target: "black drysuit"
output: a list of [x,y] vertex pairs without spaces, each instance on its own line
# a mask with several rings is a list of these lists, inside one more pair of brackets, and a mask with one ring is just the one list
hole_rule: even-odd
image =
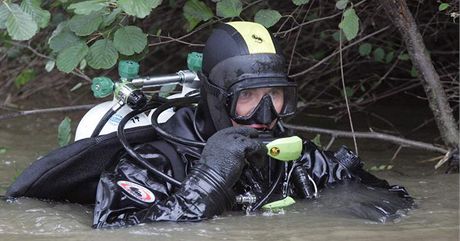
[[[235,195],[251,192],[260,200],[277,179],[286,180],[287,176],[290,184],[274,186],[274,191],[267,202],[279,199],[283,194],[298,198],[313,198],[317,191],[329,186],[340,185],[352,182],[370,190],[379,190],[378,195],[372,194],[373,200],[363,203],[357,198],[358,204],[353,209],[358,216],[378,221],[385,221],[387,217],[398,216],[400,210],[411,208],[414,203],[405,190],[397,186],[389,186],[386,181],[378,179],[362,169],[360,161],[343,148],[337,153],[321,151],[308,140],[304,141],[302,158],[287,167],[290,175],[276,171],[284,167],[274,160],[264,161],[265,165],[247,165],[238,177],[234,177],[233,183],[221,174],[220,166],[212,168],[205,163],[199,163],[203,159],[201,149],[168,142],[156,135],[151,127],[140,127],[126,131],[128,141],[136,147],[137,151],[156,168],[182,182],[181,188],[177,188],[159,179],[136,164],[124,151],[117,138],[115,133],[81,140],[51,152],[33,163],[23,172],[7,190],[6,197],[15,198],[24,196],[49,200],[66,201],[87,204],[96,204],[93,223],[96,228],[121,226],[154,221],[193,221],[209,218],[231,209],[241,209],[243,205],[235,204]],[[199,108],[185,107],[178,110],[174,116],[163,125],[163,129],[173,134],[189,140],[206,141],[216,132],[212,124],[208,111]],[[286,133],[276,129],[275,137],[282,137]]]
[[[156,221],[194,221],[210,218],[230,209],[240,209],[244,206],[235,203],[235,196],[250,191],[260,200],[274,182],[278,173],[281,180],[289,180],[287,186],[280,183],[267,201],[274,201],[287,194],[296,198],[314,198],[323,187],[350,182],[359,183],[373,190],[377,188],[389,193],[384,199],[360,205],[367,210],[356,210],[356,214],[362,217],[383,221],[388,217],[395,215],[400,210],[411,208],[414,204],[405,189],[398,186],[389,186],[387,182],[379,179],[363,170],[361,161],[344,147],[336,153],[319,150],[312,142],[305,139],[301,158],[286,166],[287,172],[277,173],[274,169],[280,170],[286,165],[272,160],[265,160],[263,166],[246,166],[238,182],[231,187],[225,185],[227,181],[215,170],[203,163],[199,163],[201,149],[161,140],[136,146],[137,151],[154,166],[162,172],[172,176],[182,182],[181,188],[177,188],[149,173],[127,155],[122,155],[119,161],[102,173],[97,189],[96,202],[93,224],[95,228],[123,226]],[[173,134],[188,139],[200,141],[209,137],[213,131],[205,128],[210,125],[199,118],[203,113],[195,113],[195,108],[182,108],[162,127]],[[285,133],[277,130],[275,136],[280,137]]]

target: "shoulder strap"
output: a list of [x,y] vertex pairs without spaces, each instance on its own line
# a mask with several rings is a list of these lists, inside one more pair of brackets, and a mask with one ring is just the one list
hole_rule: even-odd
[[185,164],[182,160],[178,154],[177,150],[169,143],[165,141],[157,141],[151,144],[153,145],[153,146],[164,155],[165,155],[168,160],[170,161],[171,169],[172,169],[174,178],[178,180],[179,181],[183,181],[185,178]]

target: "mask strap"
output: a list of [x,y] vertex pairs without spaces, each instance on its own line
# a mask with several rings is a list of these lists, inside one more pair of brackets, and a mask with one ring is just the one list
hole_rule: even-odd
[[203,85],[202,85],[206,91],[208,93],[218,98],[226,97],[227,96],[227,92],[221,88],[220,88],[209,81],[207,77],[201,72],[198,72],[199,79],[203,81]]

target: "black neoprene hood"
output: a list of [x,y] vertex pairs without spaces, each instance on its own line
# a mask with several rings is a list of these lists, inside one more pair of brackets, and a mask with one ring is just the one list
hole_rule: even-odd
[[278,50],[270,33],[260,24],[249,22],[230,22],[232,23],[222,24],[218,26],[207,40],[203,53],[203,68],[200,77],[203,83],[202,93],[207,102],[210,114],[217,131],[218,130],[232,126],[229,113],[230,109],[229,98],[237,89],[278,86],[277,87],[295,87],[295,82],[289,79],[286,73],[285,66],[285,60]]

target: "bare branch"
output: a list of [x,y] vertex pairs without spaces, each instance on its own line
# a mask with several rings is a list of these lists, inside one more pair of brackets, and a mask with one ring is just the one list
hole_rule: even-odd
[[[374,132],[354,132],[354,134],[357,138],[370,139],[375,139],[387,141],[404,146],[422,149],[439,152],[445,154],[449,151],[448,150],[440,147],[435,146],[431,144],[426,143],[407,139],[395,136],[382,133]],[[338,130],[320,128],[314,127],[293,125],[289,124],[285,124],[286,127],[295,130],[308,132],[315,133],[321,133],[330,135],[334,137],[345,137],[350,138],[354,135],[350,132]]]
[[88,104],[90,105],[85,105],[69,106],[52,108],[40,109],[32,110],[18,111],[18,112],[1,115],[0,116],[0,120],[12,119],[13,118],[30,115],[37,114],[49,113],[54,112],[75,111],[86,110],[90,109],[96,105],[93,104]]

